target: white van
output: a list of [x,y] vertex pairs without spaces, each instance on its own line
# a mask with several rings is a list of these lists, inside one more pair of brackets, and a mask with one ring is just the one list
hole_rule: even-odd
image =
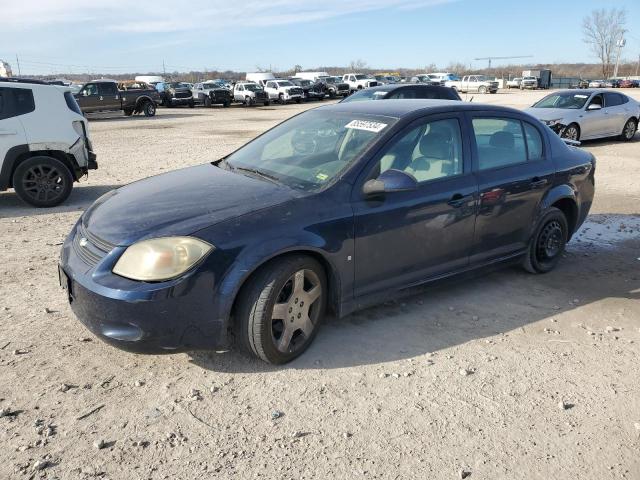
[[331,75],[326,72],[298,72],[294,77],[299,78],[316,82],[322,77],[330,77]]
[[257,72],[253,73],[246,73],[246,82],[253,82],[258,84],[264,88],[266,84],[266,82],[272,80],[277,79],[272,72]]
[[162,76],[152,75],[142,75],[140,76],[136,76],[135,79],[136,82],[141,82],[146,83],[152,85],[159,83],[164,83],[165,81],[163,77]]

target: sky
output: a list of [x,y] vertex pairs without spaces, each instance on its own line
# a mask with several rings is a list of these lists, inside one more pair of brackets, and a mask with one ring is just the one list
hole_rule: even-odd
[[362,60],[371,68],[422,68],[433,63],[442,69],[454,61],[477,67],[486,67],[487,62],[473,59],[491,56],[532,56],[528,58],[493,61],[494,66],[517,63],[596,62],[582,41],[581,25],[583,17],[593,9],[613,6],[627,9],[627,44],[621,57],[636,61],[640,52],[640,0],[538,0],[531,2],[492,0],[275,0],[208,0],[203,1],[155,0],[149,1],[111,0],[100,2],[81,0],[2,0],[0,58],[9,62],[17,75],[17,56],[23,74],[161,72],[164,64],[167,71],[216,70],[254,71],[260,69],[287,70],[298,64],[307,70],[322,66],[347,66],[351,61]]

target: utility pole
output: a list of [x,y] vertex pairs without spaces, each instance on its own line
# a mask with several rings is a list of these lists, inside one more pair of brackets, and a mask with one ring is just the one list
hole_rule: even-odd
[[636,78],[638,76],[640,69],[640,53],[638,56],[638,61],[635,74]]
[[20,78],[21,74],[21,70],[20,67],[19,58],[17,54],[16,55],[16,59],[18,71],[18,75]]
[[616,42],[616,44],[618,48],[617,52],[615,68],[614,69],[613,78],[616,78],[618,75],[618,71],[620,59],[621,49],[625,46],[626,42],[626,41],[623,37],[623,36],[625,32],[623,30],[621,38]]
[[163,75],[165,78],[166,80],[166,71],[165,62],[163,58]]

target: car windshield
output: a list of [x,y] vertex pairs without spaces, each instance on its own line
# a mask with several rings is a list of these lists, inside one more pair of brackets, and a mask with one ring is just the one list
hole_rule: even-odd
[[278,86],[283,87],[294,86],[292,82],[288,81],[279,81],[281,82],[276,82]]
[[261,91],[262,89],[263,88],[256,84],[244,84],[245,89],[247,90],[256,92],[257,91]]
[[324,82],[333,84],[337,81],[335,77],[319,77],[319,80],[324,81]]
[[564,93],[556,93],[549,95],[533,105],[533,108],[547,108],[570,109],[580,109],[584,106],[590,95],[570,92],[566,92]]
[[341,103],[355,102],[360,101],[375,100],[379,100],[384,98],[389,92],[384,90],[363,89],[349,96],[344,98]]
[[362,74],[358,75],[355,75],[356,80],[362,80],[367,78],[367,76]]
[[309,80],[298,80],[297,83],[301,86],[308,86],[312,84],[313,83]]
[[345,112],[319,111],[307,111],[277,126],[227,157],[222,164],[238,170],[268,178],[293,188],[304,190],[317,190],[328,183],[352,164],[375,140],[386,132],[398,119],[390,117],[356,114]]
[[170,88],[189,88],[189,85],[186,84],[181,82],[173,82],[166,85]]

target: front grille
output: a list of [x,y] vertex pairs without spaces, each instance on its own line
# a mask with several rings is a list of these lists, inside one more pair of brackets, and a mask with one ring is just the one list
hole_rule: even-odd
[[303,94],[303,90],[300,88],[292,88],[289,90],[289,94],[293,95],[298,94],[300,95]]
[[74,250],[78,256],[83,262],[92,267],[98,264],[98,262],[108,254],[116,246],[104,240],[103,240],[86,230],[83,225],[80,225],[76,231],[73,241],[73,246]]
[[258,91],[260,92],[255,92],[255,95],[256,99],[266,99],[267,97],[267,96],[266,92],[262,91]]
[[345,83],[341,83],[343,84],[338,84],[338,90],[349,90],[349,85]]
[[188,98],[192,96],[191,92],[187,91],[178,91],[176,92],[175,93],[175,98]]

